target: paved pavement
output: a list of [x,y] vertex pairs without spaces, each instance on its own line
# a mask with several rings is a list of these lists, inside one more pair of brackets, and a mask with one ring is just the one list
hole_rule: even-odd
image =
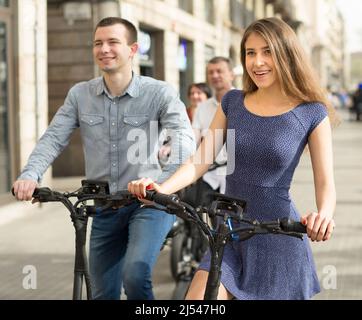
[[[68,214],[60,204],[50,203],[35,205],[15,202],[0,208],[0,299],[70,299],[72,295],[72,283],[74,244],[74,231]],[[362,299],[362,133],[362,123],[344,121],[334,132],[335,173],[337,190],[336,229],[331,241],[311,244],[323,292],[314,299]],[[292,188],[292,195],[301,212],[315,208],[312,174],[310,168],[309,155],[305,153],[297,170]],[[165,248],[162,252],[155,269],[154,278],[154,290],[157,299],[169,299],[174,286],[169,269],[169,249]],[[63,179],[56,182],[56,188],[71,190],[78,187],[79,179]],[[36,270],[36,279],[28,276],[34,275]]]

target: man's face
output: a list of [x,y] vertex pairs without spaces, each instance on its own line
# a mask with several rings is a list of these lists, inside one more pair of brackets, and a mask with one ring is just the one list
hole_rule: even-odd
[[232,82],[234,78],[233,72],[229,69],[229,67],[227,63],[223,61],[213,64],[209,63],[207,66],[207,77],[209,85],[216,91],[229,90],[232,86]]
[[110,73],[118,72],[123,70],[127,67],[131,66],[133,56],[134,56],[137,51],[138,47],[137,43],[128,44],[128,33],[125,27],[121,24],[115,24],[115,25],[97,28],[94,36],[93,49],[93,55],[95,61],[102,71]]

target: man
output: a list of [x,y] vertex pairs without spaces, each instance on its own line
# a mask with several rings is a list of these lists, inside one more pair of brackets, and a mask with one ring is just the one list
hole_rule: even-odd
[[[208,62],[206,70],[208,83],[213,91],[213,96],[207,100],[198,105],[192,124],[194,131],[197,145],[199,144],[203,136],[205,136],[214,116],[218,106],[221,102],[223,95],[233,88],[232,84],[234,76],[230,59],[224,57],[218,56],[213,58]],[[224,193],[225,189],[226,161],[227,160],[225,146],[219,154],[215,162],[216,169],[208,171],[197,184],[197,198],[202,204],[206,204],[210,203],[213,193],[218,192]]]
[[[46,170],[69,142],[70,135],[76,128],[80,127],[85,156],[87,179],[105,180],[109,182],[111,193],[127,188],[128,182],[143,176],[151,177],[162,183],[195,149],[193,134],[184,106],[176,92],[166,83],[147,77],[135,75],[132,71],[132,60],[138,49],[136,28],[128,21],[114,16],[99,21],[94,34],[93,53],[95,61],[102,71],[103,76],[89,81],[76,84],[69,92],[63,105],[54,117],[49,127],[36,146],[20,176],[13,186],[16,196],[20,200],[30,200],[34,190]],[[130,206],[122,208],[112,208],[93,219],[90,243],[90,268],[94,299],[120,299],[122,284],[128,299],[153,299],[151,276],[153,268],[165,237],[175,220],[174,216],[153,208],[143,208],[136,202]],[[161,124],[161,130],[166,129],[173,132],[172,159],[162,170],[157,161],[158,137],[151,139],[147,138],[154,136],[157,124]]]
[[362,83],[360,83],[356,92],[354,93],[353,98],[353,109],[355,110],[356,114],[356,121],[360,121],[362,112]]

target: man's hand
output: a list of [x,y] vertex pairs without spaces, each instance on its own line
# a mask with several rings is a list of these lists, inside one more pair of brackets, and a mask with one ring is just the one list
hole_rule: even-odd
[[18,180],[14,182],[13,186],[14,192],[16,199],[23,201],[29,201],[33,198],[32,196],[34,192],[35,188],[39,187],[38,186],[37,182],[33,180]]

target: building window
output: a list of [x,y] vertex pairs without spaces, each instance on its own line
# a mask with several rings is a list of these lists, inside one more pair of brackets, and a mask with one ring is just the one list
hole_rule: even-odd
[[254,0],[230,0],[229,2],[230,18],[232,25],[237,28],[242,29],[246,28],[250,24],[255,21],[255,12],[256,4]]
[[191,14],[193,14],[193,0],[178,0],[178,4],[179,8]]
[[204,0],[205,4],[205,17],[206,21],[210,23],[210,24],[214,24],[215,20],[214,4],[214,0]]
[[154,58],[155,57],[154,50],[154,41],[155,43],[154,37],[152,33],[146,31],[140,30],[139,33],[139,40],[138,38],[139,46],[139,53],[140,67],[140,71],[141,75],[147,76],[154,77],[154,69],[155,65]]
[[232,23],[233,26],[237,28],[245,28],[246,23],[245,22],[244,13],[246,9],[243,0],[230,0],[229,5],[230,15],[230,19]]
[[207,46],[206,44],[204,53],[205,61],[205,65],[207,65],[207,64],[215,55],[215,49],[213,47],[209,46]]
[[190,84],[193,83],[194,79],[193,75],[194,71],[193,54],[193,43],[185,39],[180,39],[179,43],[177,59],[177,64],[179,71],[179,89],[181,100],[187,105],[187,89]]
[[149,27],[141,27],[139,34],[138,40],[139,46],[139,54],[140,74],[146,76],[152,77],[160,80],[164,80],[164,40],[164,35],[163,31],[153,29],[149,29]]

